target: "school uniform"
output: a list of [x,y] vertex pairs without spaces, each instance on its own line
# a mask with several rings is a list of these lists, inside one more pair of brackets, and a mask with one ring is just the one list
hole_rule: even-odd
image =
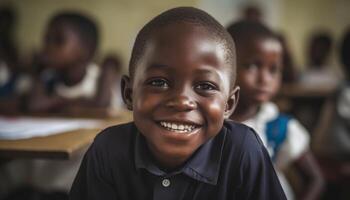
[[107,200],[112,199],[116,200],[139,199],[175,199],[180,200],[184,199],[193,200],[214,199],[218,200],[251,199],[257,200],[261,199],[286,199],[274,170],[268,154],[261,141],[252,129],[244,125],[231,121],[225,121],[220,133],[209,140],[198,149],[182,167],[169,173],[162,170],[156,165],[147,146],[145,139],[138,131],[133,122],[107,128],[97,136],[85,155],[70,192],[70,200],[93,200],[102,199]]
[[[287,166],[291,163],[299,158],[305,152],[309,149],[310,138],[308,133],[306,129],[294,118],[289,118],[285,123],[284,121],[285,125],[278,124],[279,128],[280,127],[286,126],[285,129],[284,137],[278,141],[280,143],[277,151],[275,141],[270,141],[267,134],[269,131],[268,124],[271,122],[282,116],[278,108],[274,103],[270,102],[266,102],[260,106],[259,112],[253,117],[241,123],[248,125],[253,128],[257,133],[261,139],[263,143],[267,149],[271,158],[272,158],[275,165],[283,168]],[[276,168],[277,173],[280,181],[288,199],[290,200],[294,199],[294,194],[287,180],[282,171],[282,169]],[[276,131],[281,133],[281,130]]]
[[43,73],[42,78],[45,84],[47,93],[52,94],[68,99],[73,99],[84,98],[89,99],[94,97],[97,91],[98,87],[98,81],[100,77],[101,71],[99,65],[98,67],[95,63],[91,63],[87,65],[85,74],[82,80],[74,85],[70,86],[65,85],[60,79],[54,72],[49,72]]

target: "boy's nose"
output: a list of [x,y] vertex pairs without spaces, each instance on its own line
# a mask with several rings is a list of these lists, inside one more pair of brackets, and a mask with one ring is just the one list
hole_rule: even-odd
[[188,96],[184,95],[180,95],[175,97],[174,97],[170,99],[166,102],[166,106],[170,108],[174,109],[178,111],[188,111],[192,110],[196,108],[196,103],[193,99]]

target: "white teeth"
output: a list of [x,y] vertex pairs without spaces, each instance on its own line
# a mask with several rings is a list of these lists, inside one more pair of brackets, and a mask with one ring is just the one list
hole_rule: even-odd
[[178,128],[180,130],[184,130],[184,125],[179,125]]
[[194,128],[195,130],[195,126],[193,125],[179,124],[167,122],[160,122],[160,124],[161,126],[166,128],[171,131],[182,133],[184,133],[191,132]]

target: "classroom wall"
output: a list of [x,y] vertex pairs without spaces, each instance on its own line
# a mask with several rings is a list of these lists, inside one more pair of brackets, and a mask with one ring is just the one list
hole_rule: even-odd
[[[207,11],[225,25],[240,17],[241,8],[248,4],[256,4],[260,6],[264,12],[266,22],[273,27],[282,32],[287,36],[297,64],[303,69],[305,62],[305,54],[306,42],[310,33],[314,30],[324,28],[329,29],[337,41],[338,41],[346,26],[350,24],[350,16],[348,13],[350,9],[350,0],[344,0],[235,0],[145,0],[141,1],[137,0],[1,0],[0,4],[11,4],[17,9],[18,15],[17,34],[16,36],[21,54],[27,54],[32,51],[40,48],[44,29],[50,16],[59,11],[67,9],[84,11],[94,17],[99,24],[101,35],[99,54],[100,56],[110,52],[115,52],[120,55],[125,69],[129,58],[134,39],[139,29],[149,20],[160,12],[172,7],[179,6],[195,6],[203,9]],[[333,54],[332,61],[333,64],[338,64],[338,58]]]
[[[198,0],[198,6],[206,10],[219,20],[222,24],[226,25],[235,20],[239,19],[241,16],[241,9],[250,4],[256,5],[260,7],[263,13],[264,21],[270,26],[282,33],[286,35],[296,63],[301,70],[305,69],[306,57],[305,53],[309,36],[313,31],[325,29],[330,31],[334,37],[336,43],[338,43],[346,27],[350,25],[350,0],[263,0]],[[338,69],[339,65],[338,58],[334,50],[330,60],[331,65]]]
[[198,7],[202,8],[214,16],[221,23],[226,26],[231,23],[240,18],[242,14],[242,10],[248,5],[255,5],[260,8],[263,13],[263,18],[270,26],[274,27],[278,25],[280,20],[280,8],[281,0],[214,0],[198,0]]
[[307,42],[311,33],[316,30],[329,30],[334,37],[336,45],[331,58],[331,64],[335,67],[339,67],[338,50],[339,41],[345,31],[346,27],[350,27],[350,0],[291,0],[283,0],[280,11],[281,15],[280,23],[278,26],[287,36],[297,62],[302,70],[305,66],[306,61],[305,57]]
[[32,51],[40,48],[45,28],[49,18],[57,12],[65,9],[82,11],[96,18],[100,29],[101,36],[100,40],[99,53],[100,56],[110,52],[117,52],[121,57],[125,69],[130,55],[133,43],[137,33],[145,23],[157,14],[169,8],[182,5],[191,6],[195,5],[195,0],[145,0],[141,1],[137,0],[9,0],[1,3],[11,4],[17,9],[18,17],[17,32],[16,36],[21,54],[27,54]]

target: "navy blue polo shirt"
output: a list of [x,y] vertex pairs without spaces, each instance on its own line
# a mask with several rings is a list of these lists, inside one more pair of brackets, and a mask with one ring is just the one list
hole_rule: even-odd
[[75,200],[136,200],[140,199],[169,200],[194,200],[213,199],[217,200],[252,199],[256,200],[263,199],[286,199],[272,165],[268,154],[256,133],[250,127],[231,121],[225,121],[222,129],[219,134],[205,143],[178,169],[171,172],[167,172],[159,168],[155,163],[144,138],[138,131],[133,122],[108,128],[97,136],[85,155],[70,192],[70,199]]

